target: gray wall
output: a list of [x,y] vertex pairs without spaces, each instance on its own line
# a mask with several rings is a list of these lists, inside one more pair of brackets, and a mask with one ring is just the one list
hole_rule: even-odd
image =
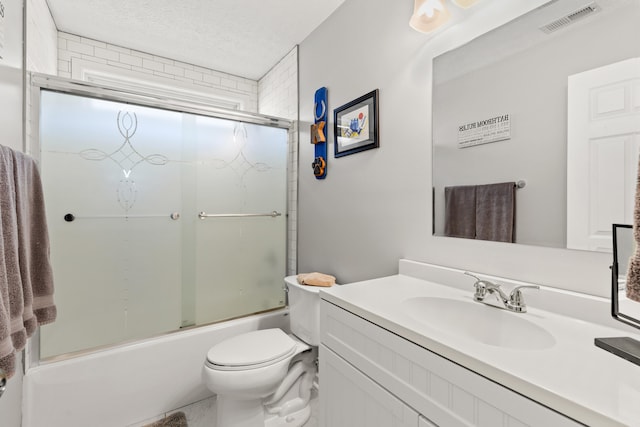
[[[462,25],[453,25],[433,35],[419,34],[408,26],[413,2],[394,2],[387,0],[348,0],[301,44],[299,53],[300,101],[300,146],[298,248],[298,272],[317,270],[335,274],[340,282],[345,283],[397,273],[398,258],[406,258],[607,296],[609,284],[608,256],[601,254],[437,237],[431,234],[431,63],[433,58],[541,4],[543,0],[497,0],[477,3]],[[313,147],[309,143],[309,126],[313,118],[313,93],[321,86],[328,87],[330,111],[376,88],[380,89],[380,148],[336,159],[331,145],[326,180],[316,180],[312,174]],[[329,124],[329,140],[333,141],[332,118]]]
[[[300,131],[299,176],[298,271],[317,270],[335,274],[341,283],[391,274],[396,270],[397,260],[418,237],[429,235],[427,197],[430,193],[428,179],[430,150],[426,138],[428,130],[426,125],[428,69],[427,56],[417,54],[423,49],[425,37],[409,28],[408,21],[413,6],[412,2],[348,0],[325,23],[301,44],[299,53],[300,69]],[[309,126],[312,121],[314,91],[322,86],[328,87],[329,118],[329,140],[333,141],[333,109],[375,89],[379,89],[379,126],[380,148],[336,159],[333,155],[333,143],[329,144],[328,168],[326,180],[316,180],[312,173],[313,147],[309,142]]]
[[[619,40],[640,40],[640,27],[637,21],[640,4],[636,2],[611,14],[602,15],[587,25],[576,25],[545,37],[541,43],[466,74],[437,85],[434,91],[434,143],[434,171],[436,234],[444,235],[444,187],[454,185],[483,184],[524,179],[527,183],[526,188],[516,192],[516,242],[562,248],[566,246],[567,76],[640,55],[640,44],[618,43]],[[511,114],[511,139],[462,149],[457,148],[458,125],[500,115]],[[463,72],[451,60],[445,61],[437,57],[434,74],[440,78]],[[454,53],[459,57],[471,56],[481,43],[473,42]],[[501,46],[495,38],[491,39],[491,48],[498,49],[513,42],[505,35]]]

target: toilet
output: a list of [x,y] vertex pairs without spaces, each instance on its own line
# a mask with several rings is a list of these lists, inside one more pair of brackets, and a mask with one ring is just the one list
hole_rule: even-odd
[[311,392],[317,373],[316,359],[319,342],[319,287],[299,285],[296,276],[289,276],[284,279],[288,297],[291,335],[279,329],[266,329],[253,331],[235,336],[218,343],[209,350],[203,369],[203,380],[209,389],[217,394],[217,427],[301,427],[309,418],[311,413],[310,404]]

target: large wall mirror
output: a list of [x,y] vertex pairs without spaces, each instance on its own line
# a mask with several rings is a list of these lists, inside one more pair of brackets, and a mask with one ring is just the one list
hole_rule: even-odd
[[632,222],[640,136],[640,0],[555,0],[434,59],[433,68],[433,169],[434,235],[445,236],[445,221],[450,212],[445,209],[445,189],[507,182],[520,183],[515,192],[513,243],[594,251],[612,251],[611,224]]

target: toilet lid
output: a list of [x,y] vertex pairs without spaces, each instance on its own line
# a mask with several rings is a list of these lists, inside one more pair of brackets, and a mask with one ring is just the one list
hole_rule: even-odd
[[280,329],[265,329],[242,334],[223,341],[211,348],[207,354],[207,359],[208,363],[216,366],[233,368],[246,367],[250,367],[254,365],[262,365],[270,362],[274,362],[284,358],[294,353],[297,343]]

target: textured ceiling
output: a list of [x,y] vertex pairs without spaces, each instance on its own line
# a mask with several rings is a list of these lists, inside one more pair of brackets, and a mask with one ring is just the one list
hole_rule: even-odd
[[263,76],[297,44],[301,42],[345,0],[105,0],[47,0],[48,4],[57,27],[61,31],[232,74],[256,80]]

